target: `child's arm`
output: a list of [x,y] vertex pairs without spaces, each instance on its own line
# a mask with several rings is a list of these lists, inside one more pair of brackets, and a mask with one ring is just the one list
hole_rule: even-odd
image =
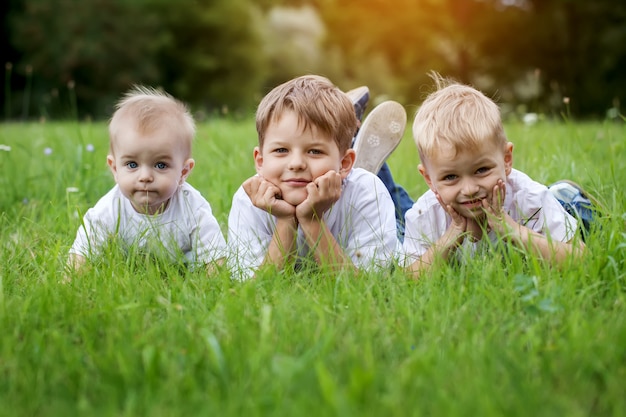
[[556,240],[550,240],[545,236],[525,226],[518,223],[507,213],[502,208],[502,198],[505,194],[505,182],[499,181],[494,188],[491,201],[483,200],[483,207],[486,213],[489,227],[498,235],[515,245],[522,247],[531,253],[549,261],[549,262],[558,264],[562,262],[571,255],[580,256],[584,253],[585,245],[581,242],[575,242],[573,238],[569,242],[564,242]]
[[417,279],[422,274],[431,268],[436,258],[448,261],[458,246],[460,246],[468,234],[476,231],[477,225],[475,221],[467,219],[461,215],[449,205],[445,204],[441,199],[438,193],[434,193],[439,203],[452,218],[452,222],[443,235],[432,245],[428,249],[423,255],[408,267],[408,271]]
[[294,216],[291,218],[277,218],[275,229],[266,254],[260,266],[270,265],[274,265],[279,269],[283,269],[288,260],[294,256],[295,243],[298,224]]
[[340,269],[347,266],[356,270],[352,261],[340,246],[323,219],[323,214],[341,197],[342,187],[342,180],[341,175],[334,171],[330,171],[319,177],[313,182],[307,185],[308,198],[296,207],[296,217],[303,231],[308,244],[313,251],[314,257],[318,263]]
[[296,208],[285,201],[277,197],[280,193],[279,187],[259,176],[254,176],[243,182],[243,188],[254,206],[268,212],[276,217],[276,224],[271,240],[264,258],[261,265],[275,265],[278,269],[282,269],[294,253],[297,230],[298,225],[295,214]]

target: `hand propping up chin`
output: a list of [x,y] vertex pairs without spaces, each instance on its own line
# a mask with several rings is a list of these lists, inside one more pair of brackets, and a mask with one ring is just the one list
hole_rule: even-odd
[[250,178],[243,183],[243,189],[249,197],[253,205],[279,218],[294,217],[296,213],[296,207],[281,199],[281,193],[279,188],[274,184],[257,175]]

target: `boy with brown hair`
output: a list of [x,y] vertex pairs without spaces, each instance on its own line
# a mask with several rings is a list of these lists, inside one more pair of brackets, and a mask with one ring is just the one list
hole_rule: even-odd
[[259,143],[253,154],[257,174],[245,181],[234,196],[229,219],[229,245],[231,249],[231,267],[238,278],[249,278],[263,265],[272,265],[280,270],[293,263],[296,268],[306,259],[335,270],[390,266],[397,244],[394,206],[388,191],[377,176],[361,168],[353,168],[357,156],[350,146],[358,124],[353,105],[348,96],[323,77],[310,75],[296,78],[276,87],[265,96],[257,109],[256,122]]

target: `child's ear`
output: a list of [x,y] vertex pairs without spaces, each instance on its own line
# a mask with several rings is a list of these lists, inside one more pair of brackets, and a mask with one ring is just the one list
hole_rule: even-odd
[[255,147],[253,152],[253,156],[255,163],[255,167],[258,175],[259,173],[260,175],[260,170],[262,169],[263,161],[263,157],[260,149],[257,145],[257,147]]
[[505,166],[505,172],[507,176],[511,173],[513,162],[513,147],[514,147],[513,143],[509,142],[508,142],[505,148],[504,158]]
[[431,178],[426,169],[424,165],[420,163],[418,166],[418,170],[419,172],[423,177],[430,189],[434,191],[434,190]]
[[345,153],[341,161],[340,174],[342,179],[345,179],[348,175],[353,167],[356,159],[356,152],[351,148],[345,151]]
[[185,181],[195,165],[195,160],[190,158],[185,161],[181,174],[180,184],[181,184]]
[[107,164],[113,175],[116,180],[116,167],[115,158],[111,155],[107,155]]

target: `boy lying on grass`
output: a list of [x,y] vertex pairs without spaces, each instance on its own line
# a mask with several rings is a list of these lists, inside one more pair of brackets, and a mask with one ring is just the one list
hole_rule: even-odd
[[230,213],[228,238],[231,251],[231,269],[239,279],[251,278],[259,268],[269,265],[279,270],[292,266],[297,269],[307,261],[336,270],[390,266],[397,246],[395,212],[391,196],[382,182],[375,174],[360,168],[353,168],[356,152],[350,148],[358,124],[353,105],[349,97],[325,78],[317,76],[302,76],[280,85],[267,94],[259,105],[256,116],[259,145],[254,149],[254,158],[257,174],[244,182],[234,196]]
[[534,181],[525,174],[513,168],[513,145],[505,136],[498,105],[474,88],[445,80],[434,74],[438,89],[427,98],[416,114],[413,126],[413,134],[421,161],[418,169],[431,190],[421,196],[406,214],[406,227],[402,262],[416,278],[431,267],[437,258],[448,261],[462,252],[474,253],[481,245],[502,241],[519,247],[553,263],[560,263],[571,254],[582,254],[584,243],[576,237],[577,220],[567,213],[547,187]]

